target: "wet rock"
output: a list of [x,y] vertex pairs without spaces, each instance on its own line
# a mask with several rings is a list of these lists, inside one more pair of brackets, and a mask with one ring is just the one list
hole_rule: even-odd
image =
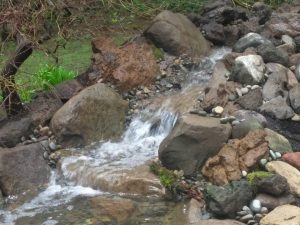
[[29,190],[37,190],[38,187],[45,185],[49,181],[50,173],[50,169],[46,163],[43,157],[43,147],[38,143],[33,144],[17,146],[18,147],[0,149],[0,188],[2,192],[5,196],[12,195],[17,195]]
[[263,225],[295,225],[299,224],[300,218],[300,208],[296,206],[290,205],[284,205],[276,208],[265,216],[260,222]]
[[99,214],[105,217],[107,217],[114,221],[116,221],[118,224],[123,223],[130,219],[130,218],[133,214],[134,213],[136,208],[136,204],[131,200],[122,198],[110,198],[98,197],[94,197],[89,200],[91,206],[94,211],[95,209],[95,215],[99,216]]
[[267,162],[266,169],[270,172],[274,172],[286,178],[287,181],[289,185],[291,192],[295,194],[299,197],[300,195],[300,171],[295,168],[292,166],[284,162],[280,161],[272,161],[268,163]]
[[266,63],[267,70],[269,74],[268,80],[266,82],[263,87],[263,96],[264,100],[270,100],[278,96],[287,97],[288,95],[286,84],[288,83],[287,73],[288,69],[283,66],[279,64],[272,63],[268,63],[267,65]]
[[242,108],[250,110],[255,110],[263,104],[263,98],[261,89],[255,89],[253,90],[252,90],[243,96],[241,97],[236,101]]
[[289,97],[291,104],[291,105],[293,109],[296,113],[300,113],[300,84],[298,84],[295,86],[291,89],[290,89],[289,93]]
[[251,200],[250,207],[251,211],[255,213],[259,213],[261,210],[262,206],[260,200],[256,199],[255,198],[252,202]]
[[261,55],[265,63],[277,63],[286,66],[288,66],[289,61],[289,57],[287,53],[284,51],[280,49],[278,49],[273,45],[260,45],[257,49],[258,54]]
[[52,130],[57,137],[59,142],[66,146],[76,146],[86,144],[103,139],[108,139],[118,137],[121,133],[123,129],[125,118],[125,113],[127,109],[127,102],[123,100],[117,93],[103,84],[99,83],[85,89],[71,99],[57,112],[56,112],[51,121],[51,126]]
[[250,186],[247,181],[233,181],[233,182],[224,186],[219,186],[209,185],[206,187],[207,201],[208,208],[214,213],[220,216],[227,216],[232,219],[235,215],[235,213],[243,207],[243,205],[247,205],[252,198],[252,190]]
[[286,152],[292,152],[292,148],[290,143],[289,142],[285,137],[274,131],[267,128],[265,130],[267,134],[266,138],[265,138],[268,142],[269,148],[273,150],[282,154]]
[[279,196],[284,193],[287,192],[288,192],[289,188],[287,181],[285,178],[277,174],[275,174],[268,177],[264,177],[255,182],[257,189],[257,191],[277,196]]
[[236,139],[229,140],[229,142],[222,147],[218,154],[208,159],[202,169],[202,174],[207,177],[210,182],[217,185],[223,185],[228,183],[232,181],[241,179],[241,175],[243,170],[248,171],[252,168],[258,166],[260,159],[268,157],[268,148],[267,143],[264,138],[265,138],[265,132],[262,130],[256,130],[248,133],[246,137],[240,140]]
[[[132,41],[127,43],[120,48],[119,48],[109,39],[99,38],[92,40],[93,60],[92,68],[94,73],[101,74],[101,79],[106,82],[110,82],[115,85],[117,89],[128,90],[142,85],[147,86],[155,82],[156,77],[159,72],[159,68],[156,62],[156,59],[154,55],[152,46],[150,46],[144,38],[139,37]],[[93,84],[99,80],[96,76],[95,80],[91,80],[89,83]]]
[[293,166],[299,170],[300,170],[300,152],[291,152],[284,154],[282,158],[285,162]]
[[279,96],[277,97],[270,100],[270,101],[265,103],[260,107],[260,111],[267,114],[272,117],[275,118],[283,120],[292,118],[295,114],[291,107],[287,104],[286,99],[281,96]]
[[240,56],[235,59],[235,62],[230,75],[230,79],[234,81],[238,82],[242,84],[250,85],[259,84],[263,82],[265,69],[265,65],[261,56],[257,55],[249,55],[245,56]]
[[256,33],[248,33],[237,41],[233,47],[233,51],[236,52],[242,53],[243,52],[248,48],[251,47],[257,47],[260,45],[264,44],[264,45],[268,44],[272,44],[270,41],[260,35]]
[[[183,170],[186,175],[190,175],[199,167],[211,156],[217,153],[221,147],[228,139],[231,133],[231,125],[220,124],[220,123],[218,118],[202,117],[190,114],[189,115],[185,115],[180,118],[171,132],[161,144],[159,150],[159,157],[163,165],[169,169]],[[212,138],[218,136],[218,139]]]
[[59,97],[62,101],[66,102],[67,101],[72,97],[78,93],[83,89],[83,87],[78,81],[74,79],[75,80],[68,80],[63,82],[59,84],[54,87],[55,92]]
[[198,57],[204,55],[208,53],[210,49],[209,44],[202,35],[199,30],[195,27],[193,23],[188,20],[184,15],[167,11],[162,11],[159,15],[155,17],[152,23],[144,32],[147,37],[154,42],[156,46],[164,49],[165,51],[175,55],[187,54],[193,57]]
[[294,196],[290,194],[286,194],[281,196],[277,196],[277,197],[267,194],[263,193],[259,193],[255,198],[259,200],[261,200],[260,201],[262,205],[263,206],[270,210],[272,210],[277,207],[282,205],[291,204],[295,203],[296,200]]
[[255,15],[259,17],[259,24],[265,24],[269,19],[272,13],[272,8],[268,5],[262,2],[255,2],[252,7],[252,9],[255,13]]

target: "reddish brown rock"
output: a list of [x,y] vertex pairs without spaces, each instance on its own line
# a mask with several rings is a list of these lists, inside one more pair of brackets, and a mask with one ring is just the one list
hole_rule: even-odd
[[226,184],[231,181],[240,179],[242,175],[241,174],[243,170],[247,171],[256,167],[260,159],[268,157],[268,145],[265,139],[266,133],[262,130],[255,130],[248,133],[246,137],[240,140],[236,139],[230,140],[220,151],[217,155],[208,159],[205,164],[202,170],[203,175],[207,177],[210,182],[217,185],[222,185]]
[[289,66],[292,66],[300,64],[300,53],[296,53],[298,54],[293,54],[293,55],[289,57]]
[[295,167],[299,170],[300,170],[300,152],[293,152],[291,153],[287,153],[283,155],[282,159],[289,164]]
[[93,71],[95,71],[101,75],[101,79],[105,81],[110,81],[116,84],[119,88],[124,89],[129,89],[141,85],[147,86],[153,82],[159,70],[152,48],[146,41],[142,39],[138,41],[130,42],[119,48],[113,43],[108,39],[99,38],[92,41],[94,55],[93,60]]
[[287,86],[288,84],[288,89],[290,89],[297,85],[298,83],[298,81],[295,75],[291,70],[287,70],[287,78],[288,82]]

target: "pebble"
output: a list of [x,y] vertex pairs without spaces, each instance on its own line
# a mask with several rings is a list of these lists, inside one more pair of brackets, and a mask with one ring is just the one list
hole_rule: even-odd
[[230,122],[229,117],[223,117],[225,118],[221,118],[220,121],[221,124],[225,124],[229,122],[229,120]]
[[[246,215],[249,214],[249,211],[248,212],[247,211],[240,211],[240,212],[237,212],[237,215],[239,215],[239,216],[245,216]],[[249,209],[250,210],[250,209]]]
[[273,150],[270,150],[269,152],[272,159],[275,160],[276,160],[277,157],[276,156]]
[[239,120],[235,120],[233,121],[232,122],[233,127],[234,126],[240,124],[240,121]]
[[242,176],[245,177],[247,176],[247,172],[243,170],[242,172]]
[[260,86],[258,85],[253,85],[251,88],[251,90],[254,90],[260,88]]
[[219,115],[223,113],[224,109],[223,107],[219,106],[218,106],[214,108],[213,111],[214,113],[219,114]]
[[230,101],[234,101],[236,99],[236,95],[234,94],[230,94],[228,98],[229,98]]
[[50,130],[48,126],[44,126],[46,127],[42,127],[39,132],[41,136],[47,136]]
[[27,140],[26,139],[23,135],[21,138],[22,143],[23,142]]
[[236,88],[236,93],[237,93],[239,97],[242,97],[242,93],[240,89]]
[[207,112],[203,111],[198,111],[198,115],[202,116],[206,116],[207,114]]
[[250,90],[246,87],[240,89],[242,94],[243,95],[247,94],[249,91]]
[[34,142],[37,142],[38,141],[37,138],[33,137],[30,139]]
[[50,159],[49,158],[49,154],[45,151],[43,154],[43,158],[46,160]]
[[52,140],[49,144],[49,148],[53,151],[57,149],[57,146],[56,145]]
[[234,116],[229,116],[229,122],[232,122],[236,120],[236,117]]
[[262,207],[260,213],[265,214],[269,213],[268,212],[268,209],[266,207]]
[[254,220],[249,220],[247,223],[247,225],[253,225],[257,222]]
[[263,215],[259,213],[257,213],[254,217],[255,220],[259,222],[263,217]]
[[38,135],[39,133],[40,132],[36,129],[33,130],[34,135]]
[[296,114],[290,119],[293,121],[299,122],[300,120],[300,115]]
[[251,214],[252,214],[252,213],[251,209],[247,206],[243,206],[242,210],[247,212]]
[[267,163],[268,161],[268,160],[263,158],[263,159],[260,160],[260,165],[264,167]]
[[275,152],[275,155],[277,159],[280,159],[282,156],[280,152]]
[[249,221],[249,220],[253,219],[253,215],[249,214],[246,215],[242,217],[241,217],[240,221],[245,222]]
[[255,212],[256,213],[260,212],[262,208],[261,202],[259,200],[255,199],[250,203],[250,207],[251,211]]

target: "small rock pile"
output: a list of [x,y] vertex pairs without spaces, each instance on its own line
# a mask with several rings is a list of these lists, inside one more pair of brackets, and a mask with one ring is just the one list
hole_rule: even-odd
[[268,209],[266,207],[262,207],[261,204],[262,203],[258,200],[254,200],[250,203],[249,207],[245,205],[242,209],[241,211],[237,212],[236,220],[238,220],[249,225],[260,225],[260,220],[268,213]]

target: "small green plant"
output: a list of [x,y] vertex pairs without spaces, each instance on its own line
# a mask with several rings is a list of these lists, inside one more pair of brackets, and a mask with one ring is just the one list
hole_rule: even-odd
[[163,59],[163,50],[159,48],[154,47],[156,48],[153,49],[153,53],[156,59],[159,60]]
[[69,71],[60,66],[47,65],[47,64],[44,66],[39,70],[34,78],[35,82],[38,82],[39,85],[38,86],[42,87],[42,89],[46,90],[57,84],[58,84],[66,80],[69,80],[74,78],[76,74],[72,71]]
[[272,175],[272,173],[265,171],[256,171],[252,172],[247,175],[247,179],[249,183],[253,186],[255,186],[255,184],[257,181],[257,180],[268,177]]

